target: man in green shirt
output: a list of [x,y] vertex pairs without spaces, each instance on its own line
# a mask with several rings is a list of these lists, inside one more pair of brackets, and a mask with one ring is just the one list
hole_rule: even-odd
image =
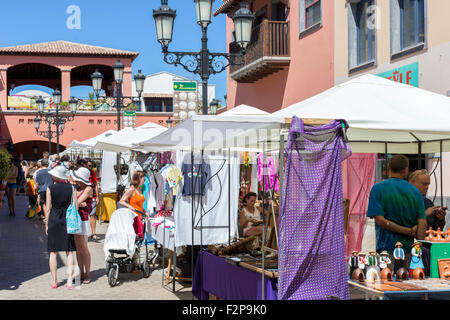
[[408,176],[409,159],[402,155],[395,155],[388,162],[389,178],[384,181],[374,185],[370,193],[367,216],[375,219],[376,243],[376,251],[380,253],[385,250],[392,255],[396,243],[401,242],[407,250],[412,247],[415,239],[421,240],[425,238],[427,225],[423,198],[419,190],[404,179]]

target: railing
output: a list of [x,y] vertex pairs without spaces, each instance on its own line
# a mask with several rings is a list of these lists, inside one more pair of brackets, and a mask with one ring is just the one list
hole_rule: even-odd
[[[289,22],[263,20],[261,24],[255,27],[252,32],[251,41],[247,47],[245,58],[245,65],[231,66],[229,71],[232,73],[242,68],[263,57],[290,57],[289,42]],[[231,53],[238,53],[240,49],[236,43],[230,43],[229,49]]]
[[[88,99],[78,98],[77,111],[92,111],[96,112],[103,111],[116,111],[116,99],[113,97],[101,97],[98,99]],[[26,110],[33,111],[37,111],[36,98],[32,98],[21,96],[10,96],[8,100],[8,110],[16,110],[21,111]],[[123,106],[124,110],[134,110],[139,111],[139,106],[135,104],[132,100],[128,98],[123,98]],[[59,109],[62,111],[69,111],[70,107],[68,102],[61,102]],[[47,101],[45,106],[45,110],[50,109],[55,109],[55,105],[51,101]]]

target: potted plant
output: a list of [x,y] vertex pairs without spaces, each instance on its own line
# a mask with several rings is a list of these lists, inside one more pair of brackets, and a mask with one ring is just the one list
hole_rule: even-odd
[[1,149],[3,150],[0,150],[0,209],[3,205],[3,199],[5,194],[6,188],[6,181],[4,181],[8,173],[10,165],[11,157],[10,153],[5,149]]

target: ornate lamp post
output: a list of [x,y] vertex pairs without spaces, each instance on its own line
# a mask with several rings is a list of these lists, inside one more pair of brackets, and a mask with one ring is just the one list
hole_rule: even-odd
[[[197,16],[197,22],[200,26],[202,30],[202,47],[200,52],[168,52],[168,46],[172,39],[174,22],[176,15],[176,11],[171,9],[168,5],[168,0],[161,0],[161,6],[153,14],[156,26],[157,41],[161,44],[165,62],[176,66],[180,65],[189,72],[200,75],[202,82],[202,114],[208,114],[208,80],[210,76],[224,71],[230,65],[242,65],[244,62],[245,49],[250,40],[253,22],[255,18],[252,12],[248,10],[245,3],[241,3],[241,8],[234,14],[233,18],[236,36],[236,41],[241,47],[241,52],[236,54],[224,53],[213,53],[209,51],[207,44],[208,40],[207,35],[207,30],[208,26],[211,22],[211,16],[214,0],[193,0],[196,6]],[[239,62],[235,61],[238,57]]]
[[[121,112],[123,105],[123,99],[130,98],[135,104],[139,99],[139,108],[142,94],[145,80],[145,75],[142,74],[141,70],[134,76],[136,88],[138,95],[138,100],[134,99],[137,97],[126,97],[122,95],[122,86],[124,70],[124,66],[119,60],[111,67],[113,68],[114,78],[116,85],[115,96],[116,102],[118,131],[120,131],[121,126],[120,122],[120,118]],[[91,75],[92,84],[94,91],[98,97],[100,91],[102,86],[103,75],[97,70]]]
[[[59,112],[59,106],[61,102],[61,93],[57,88],[53,93],[53,100],[55,104],[55,111],[50,111],[44,112],[45,100],[40,96],[36,101],[38,109],[38,114],[34,120],[34,124],[37,134],[41,136],[45,137],[49,139],[49,152],[51,155],[51,141],[54,136],[57,140],[57,154],[59,154],[59,138],[61,134],[63,134],[66,122],[69,122],[74,120],[77,109],[77,100],[72,97],[69,102],[70,108],[70,114],[63,114]],[[39,131],[40,125],[44,120],[48,125],[48,129],[44,131]],[[57,128],[53,131],[51,127],[53,125]]]
[[213,99],[210,104],[210,108],[211,112],[212,115],[216,115],[217,114],[218,106],[220,102],[221,101],[217,99]]

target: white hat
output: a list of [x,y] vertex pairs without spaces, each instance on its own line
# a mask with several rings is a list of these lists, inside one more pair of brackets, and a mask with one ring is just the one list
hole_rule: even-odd
[[48,172],[50,175],[60,179],[65,180],[68,178],[69,174],[69,170],[68,170],[63,166],[59,165],[52,169]]
[[90,170],[84,167],[82,167],[75,171],[71,171],[71,173],[70,174],[74,181],[79,181],[89,186],[91,186],[91,182],[90,182],[89,178],[91,174]]

